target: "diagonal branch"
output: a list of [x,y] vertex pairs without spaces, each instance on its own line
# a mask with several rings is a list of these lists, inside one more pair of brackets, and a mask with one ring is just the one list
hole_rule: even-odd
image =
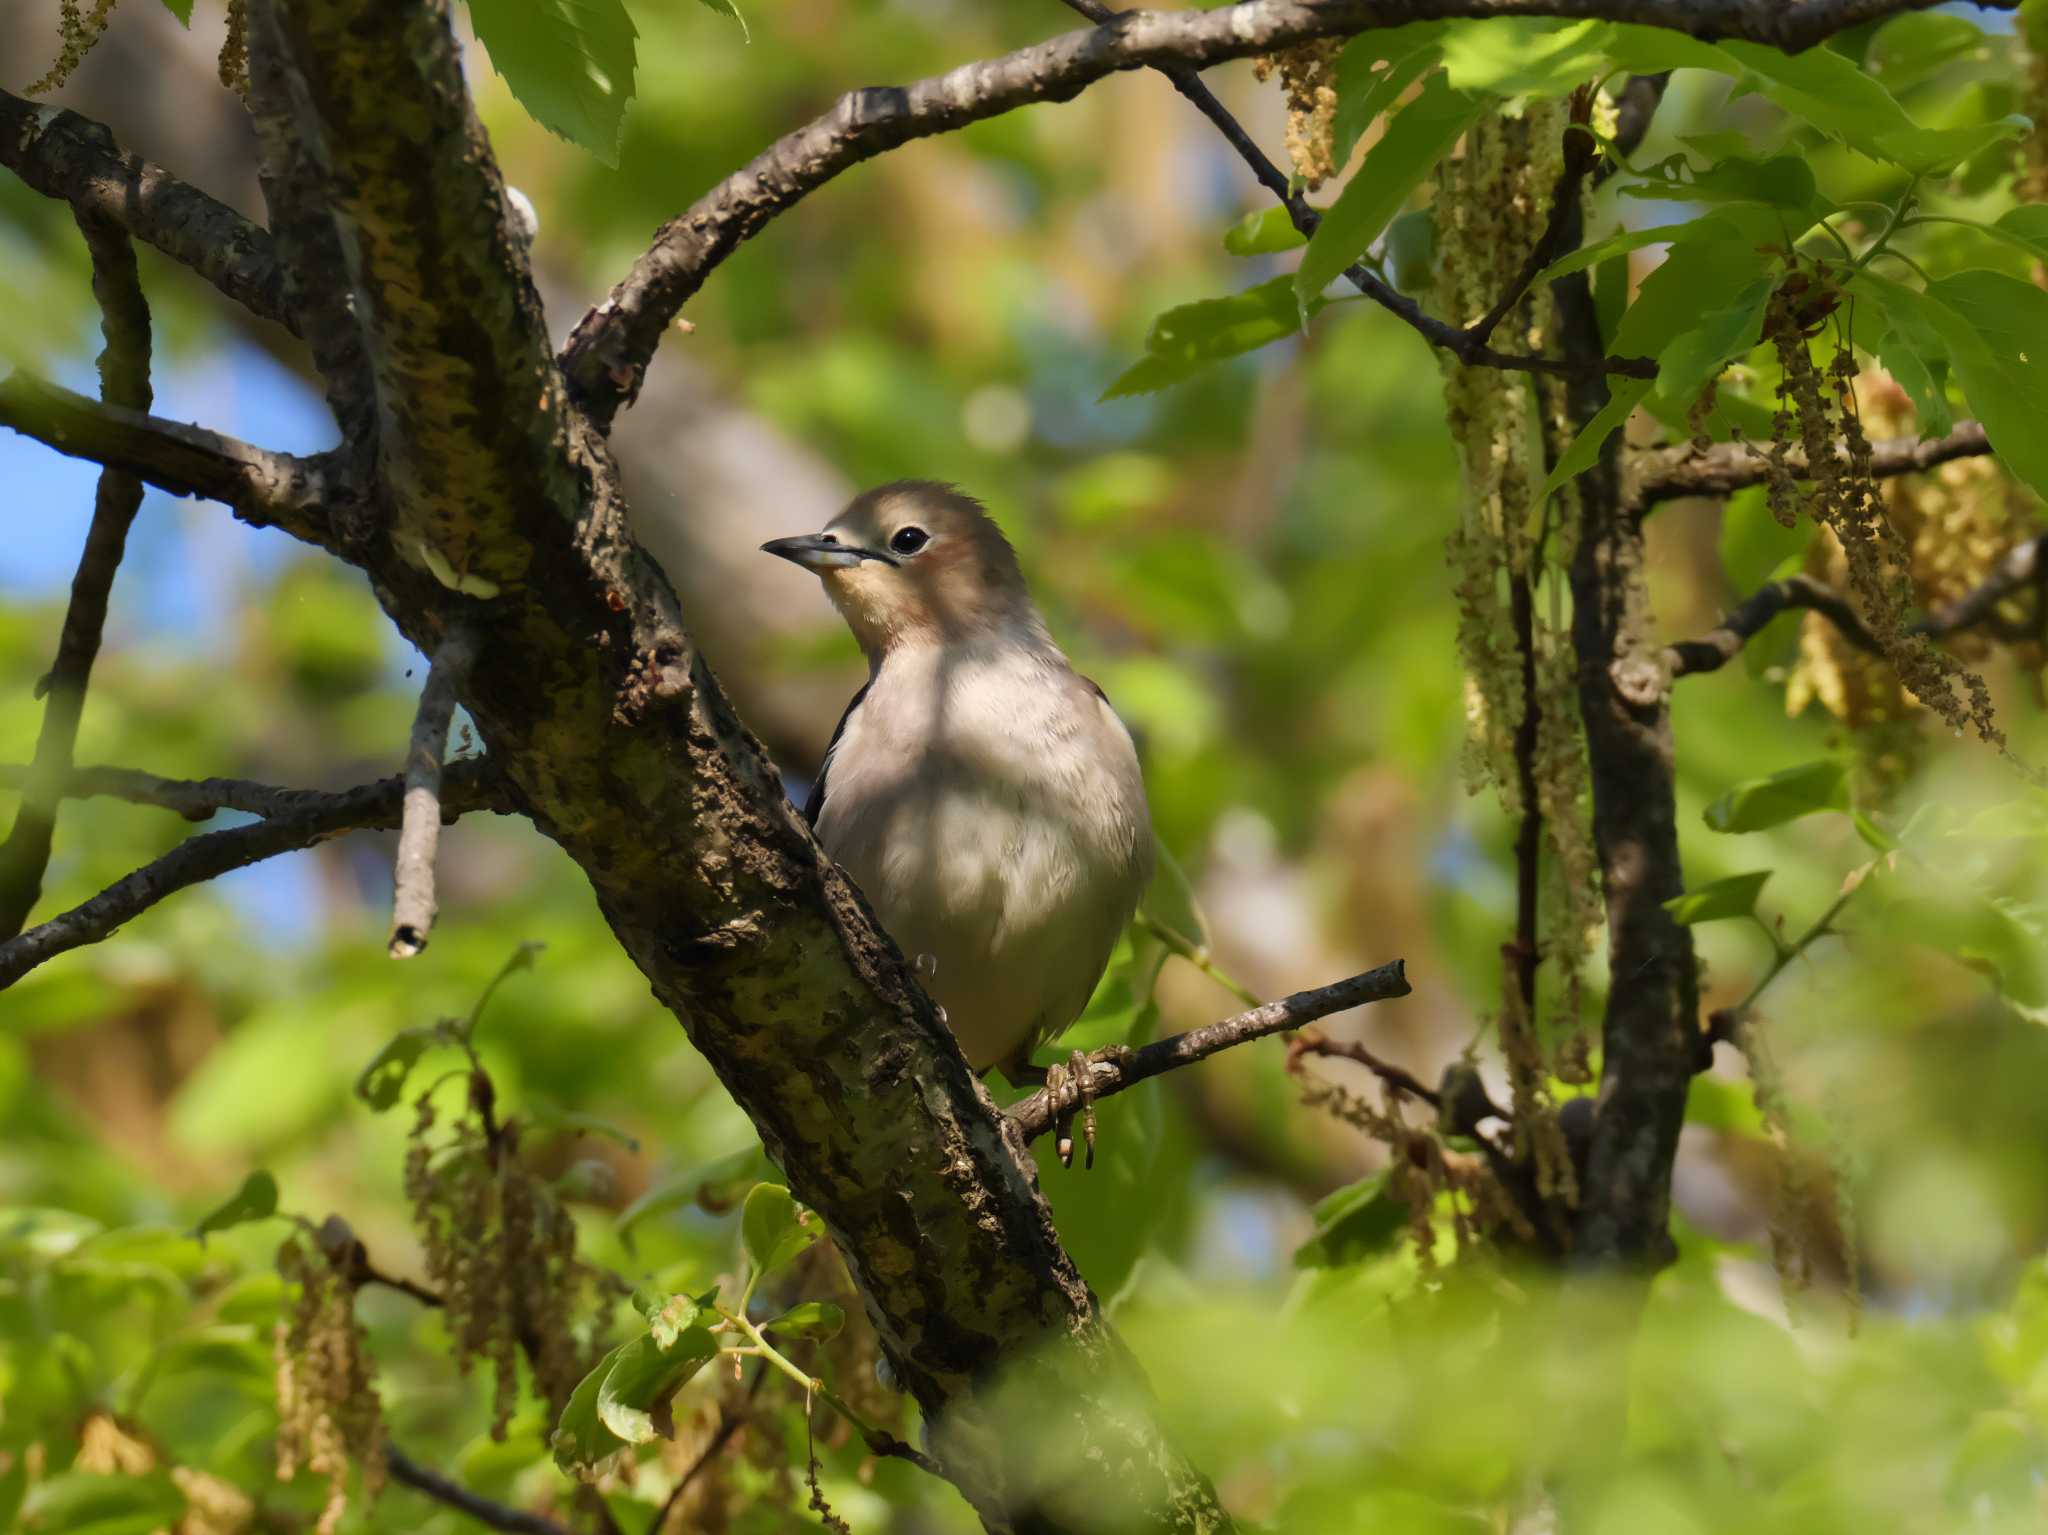
[[1714,630],[1698,639],[1676,643],[1666,648],[1665,657],[1672,678],[1715,671],[1734,659],[1745,644],[1782,612],[1802,608],[1822,613],[1857,648],[1876,655],[1882,650],[1845,597],[1810,577],[1801,575],[1768,583],[1730,612]]
[[297,327],[285,301],[283,275],[269,234],[225,205],[140,158],[122,151],[104,126],[70,111],[41,105],[0,90],[0,162],[37,193],[69,202],[82,217],[93,217],[149,245],[196,273],[253,313],[296,332]]
[[[1817,44],[1841,29],[1936,0],[1478,0],[1249,0],[1211,10],[1121,12],[1107,23],[898,87],[870,87],[846,93],[828,113],[780,139],[665,226],[606,300],[582,318],[559,356],[572,392],[601,429],[634,397],[667,325],[717,265],[774,218],[851,166],[903,144],[1035,103],[1066,100],[1113,73],[1148,67],[1198,68],[1312,41],[1423,20],[1523,16],[1622,20],[1679,30],[1703,39],[1741,38],[1794,51]],[[1547,359],[1538,372],[1600,371],[1598,359],[1577,363]],[[1409,301],[1387,289],[1371,296],[1422,329],[1400,306]],[[1984,0],[2009,10],[2018,0]]]
[[394,1445],[385,1446],[386,1465],[392,1479],[492,1529],[515,1535],[573,1535],[569,1528],[546,1517],[493,1501],[464,1487],[438,1472],[414,1461]]
[[[1088,1099],[1099,1101],[1166,1072],[1190,1065],[1228,1048],[1283,1031],[1298,1028],[1347,1009],[1406,995],[1412,990],[1405,977],[1404,962],[1398,960],[1348,979],[1267,1003],[1228,1019],[1145,1045],[1123,1060],[1091,1060]],[[1069,1106],[1066,1096],[1047,1087],[1018,1102],[1006,1112],[1028,1142],[1045,1133]]]
[[[1686,444],[1634,456],[1630,506],[1640,514],[1665,501],[1691,496],[1712,497],[1725,496],[1768,480],[1769,464],[1753,446],[1743,442],[1720,443],[1702,452]],[[1880,478],[1925,471],[1956,459],[1987,454],[1993,450],[1980,423],[1966,419],[1941,438],[1901,437],[1872,444],[1871,474]],[[1795,444],[1787,458],[1795,476],[1807,474],[1805,451]],[[1845,449],[1836,448],[1847,462]]]
[[[109,938],[119,927],[176,892],[283,853],[300,850],[348,830],[396,828],[400,818],[404,779],[391,777],[332,794],[306,792],[303,807],[252,824],[198,834],[74,908],[0,944],[0,991],[56,955]],[[508,810],[509,803],[495,786],[488,758],[451,765],[444,780],[443,815],[452,818],[473,809]]]
[[279,528],[310,544],[333,549],[336,510],[361,500],[332,454],[303,457],[262,449],[218,433],[93,400],[19,370],[0,382],[0,424],[67,454],[121,470],[170,493],[220,501],[253,526]]
[[[71,590],[54,660],[40,690],[48,697],[31,770],[9,835],[0,848],[0,938],[18,935],[38,899],[52,848],[61,781],[70,769],[90,675],[99,650],[112,586],[144,491],[139,479],[110,467],[99,475],[92,517]],[[123,232],[92,214],[75,215],[91,256],[94,291],[101,309],[105,345],[98,362],[103,397],[109,404],[145,411],[152,400],[150,377],[151,323],[131,243]]]

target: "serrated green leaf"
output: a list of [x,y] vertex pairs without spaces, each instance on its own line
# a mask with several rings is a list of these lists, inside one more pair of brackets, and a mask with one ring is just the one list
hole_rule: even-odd
[[822,1341],[834,1337],[843,1329],[846,1319],[843,1309],[834,1303],[821,1301],[810,1301],[796,1304],[764,1326],[764,1332],[782,1336]]
[[814,1219],[804,1220],[789,1190],[780,1184],[762,1182],[749,1193],[742,1208],[741,1227],[744,1248],[761,1275],[773,1274],[793,1260],[822,1235],[822,1226]]
[[596,1418],[602,1427],[625,1444],[635,1445],[674,1435],[670,1400],[718,1351],[718,1339],[703,1326],[691,1326],[680,1330],[665,1347],[652,1333],[633,1340],[617,1351],[598,1389],[595,1401]]
[[1635,407],[1651,390],[1652,380],[1618,376],[1610,382],[1610,400],[1578,435],[1559,458],[1538,494],[1539,503],[1572,479],[1597,463],[1607,439],[1624,424]]
[[468,0],[473,27],[494,68],[526,111],[547,130],[588,150],[606,165],[616,165],[626,105],[634,93],[636,30],[622,0]]
[[278,1193],[275,1178],[267,1171],[260,1169],[249,1174],[235,1194],[200,1220],[192,1230],[191,1236],[203,1243],[208,1234],[250,1222],[268,1218],[276,1213]]
[[1295,1251],[1292,1262],[1298,1268],[1321,1268],[1350,1264],[1390,1246],[1408,1221],[1406,1206],[1389,1191],[1387,1174],[1382,1171],[1336,1191],[1319,1201],[1312,1211],[1314,1234]]
[[411,1071],[426,1051],[448,1040],[439,1027],[422,1026],[406,1029],[386,1043],[360,1074],[354,1090],[374,1112],[385,1112],[398,1102]]
[[1770,879],[1770,870],[1750,872],[1713,881],[1662,903],[1678,923],[1689,926],[1714,921],[1751,916],[1763,885]]
[[1828,758],[1787,769],[1765,778],[1745,782],[1712,802],[1705,811],[1705,822],[1711,829],[1726,833],[1744,833],[1767,829],[1816,812],[1848,809],[1844,765]]
[[1376,241],[1438,159],[1450,149],[1481,110],[1483,100],[1453,91],[1441,73],[1431,76],[1418,96],[1392,116],[1382,137],[1370,149],[1309,242],[1294,280],[1294,292],[1303,306],[1320,296],[1325,288]]
[[1448,82],[1455,90],[1487,93],[1499,97],[1558,96],[1605,72],[1611,28],[1601,21],[1561,21],[1544,18],[1507,17],[1471,21],[1449,27],[1442,40],[1441,53]]
[[1644,180],[1623,185],[1620,193],[1631,198],[1735,206],[1747,205],[1774,210],[1781,219],[1775,232],[1780,239],[1790,240],[1831,210],[1833,205],[1821,195],[1812,170],[1804,159],[1788,154],[1764,158],[1741,155],[1722,156],[1696,168],[1688,156],[1676,154],[1652,167]]
[[182,26],[189,28],[194,0],[162,0],[165,9],[177,19]]
[[1946,344],[1962,393],[2000,459],[2038,492],[2048,494],[2048,437],[2040,423],[2048,418],[2048,294],[2028,282],[1989,270],[1972,270],[1943,278],[1927,286],[1927,317]]
[[703,5],[714,12],[729,17],[741,27],[743,41],[750,42],[750,30],[744,17],[737,7],[733,0],[699,0]]
[[1657,392],[1670,400],[1690,401],[1733,360],[1747,354],[1761,338],[1764,313],[1776,284],[1775,274],[1765,274],[1727,304],[1706,312],[1695,326],[1680,335],[1658,355]]
[[1228,253],[1242,257],[1270,254],[1300,247],[1306,243],[1306,237],[1297,229],[1287,208],[1277,205],[1265,210],[1249,213],[1226,231],[1223,244]]
[[1532,289],[1539,289],[1555,279],[1648,246],[1666,243],[1683,238],[1697,227],[1696,221],[1641,230],[1624,230],[1574,251],[1542,270],[1530,285]]
[[1332,125],[1332,156],[1339,169],[1348,164],[1358,141],[1377,118],[1394,106],[1402,94],[1438,62],[1437,44],[1447,27],[1445,22],[1429,21],[1361,33],[1340,50],[1334,74],[1338,103]]
[[1221,359],[1243,354],[1300,331],[1302,310],[1295,300],[1291,279],[1283,276],[1222,299],[1206,300],[1168,310],[1155,320],[1146,341],[1148,356],[1121,375],[1103,392],[1102,400],[1152,392],[1178,382]]

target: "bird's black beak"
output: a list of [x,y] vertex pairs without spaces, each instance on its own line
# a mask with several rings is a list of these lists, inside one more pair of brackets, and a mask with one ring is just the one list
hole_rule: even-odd
[[775,539],[761,545],[763,551],[789,560],[807,569],[820,573],[830,569],[851,567],[866,559],[877,559],[890,564],[896,563],[885,556],[854,546],[840,543],[832,534],[816,534]]

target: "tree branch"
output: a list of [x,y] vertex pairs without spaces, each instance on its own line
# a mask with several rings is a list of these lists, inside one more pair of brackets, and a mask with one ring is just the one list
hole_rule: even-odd
[[230,208],[140,158],[120,150],[107,128],[75,113],[0,91],[0,161],[38,194],[69,202],[81,216],[93,217],[153,247],[194,272],[253,313],[296,332],[298,326],[284,299],[284,278],[269,234]]
[[1818,611],[1830,620],[1854,646],[1875,655],[1882,649],[1845,598],[1809,576],[1800,575],[1766,584],[1727,615],[1716,628],[1700,638],[1667,646],[1665,656],[1672,678],[1716,671],[1740,654],[1742,647],[1780,613],[1794,609]]
[[[1769,465],[1753,446],[1743,442],[1720,443],[1702,453],[1686,443],[1633,457],[1633,484],[1628,503],[1639,515],[1663,501],[1692,496],[1725,496],[1766,481]],[[1925,471],[1956,459],[1987,454],[1993,451],[1980,424],[1966,419],[1940,438],[1902,437],[1873,443],[1871,473],[1880,478]],[[1787,458],[1796,476],[1808,472],[1804,450],[1795,444]],[[1845,450],[1836,449],[1846,463]]]
[[1314,1055],[1347,1059],[1363,1066],[1393,1090],[1413,1097],[1435,1109],[1442,1108],[1442,1096],[1405,1069],[1382,1060],[1359,1041],[1334,1040],[1318,1028],[1304,1026],[1289,1044],[1288,1063],[1290,1071],[1295,1070],[1301,1056]]
[[[301,813],[325,797],[325,791],[285,788],[246,780],[214,777],[197,780],[168,778],[138,770],[104,765],[72,768],[59,787],[63,797],[80,799],[102,797],[169,810],[192,822],[203,821],[223,809],[269,818]],[[0,789],[19,789],[25,782],[30,769],[18,764],[0,764]],[[489,807],[509,809],[509,804]]]
[[418,1464],[394,1445],[385,1445],[386,1462],[391,1478],[493,1529],[516,1535],[573,1535],[567,1527],[543,1516],[498,1503],[463,1487],[438,1472]]
[[[2048,574],[2048,533],[2014,546],[2000,560],[1997,566],[1975,589],[1912,626],[1911,632],[1938,637],[1983,623],[1992,618],[1997,604],[2030,582],[2041,583]],[[2041,599],[2044,614],[2048,614],[2048,589]]]
[[96,401],[18,370],[0,382],[0,424],[64,453],[119,470],[171,493],[221,501],[252,526],[276,527],[318,547],[334,549],[333,523],[336,510],[360,500],[332,454],[304,458],[263,449],[211,431]]
[[[1121,12],[1107,23],[899,87],[871,87],[847,93],[826,115],[783,137],[668,223],[606,300],[580,320],[559,357],[571,391],[601,429],[634,397],[666,327],[715,267],[764,225],[844,170],[895,147],[1034,103],[1066,100],[1110,74],[1145,67],[1195,68],[1285,48],[1298,43],[1429,19],[1527,16],[1615,19],[1679,30],[1703,39],[1740,38],[1797,51],[1864,20],[1933,4],[1933,0],[1470,0],[1252,0],[1211,10]],[[1433,335],[1416,305],[1371,278],[1363,290],[1465,361],[1559,373],[1603,369],[1602,360],[1504,359],[1464,343]],[[2018,0],[1988,0],[2001,9]]]
[[437,910],[435,885],[443,762],[458,686],[463,682],[474,655],[474,640],[466,630],[453,630],[434,658],[420,696],[407,751],[401,835],[394,862],[394,901],[388,951],[393,958],[411,958],[425,949]]
[[[56,655],[39,691],[48,696],[29,778],[7,839],[0,847],[0,938],[18,935],[39,898],[52,847],[61,781],[70,769],[91,671],[99,651],[112,585],[124,554],[127,535],[142,500],[143,486],[132,474],[105,468],[98,478],[94,509],[60,632]],[[101,310],[105,346],[97,363],[105,402],[141,411],[150,405],[151,320],[128,236],[93,213],[75,213],[91,257],[93,289]]]
[[[1338,1012],[1410,993],[1403,962],[1398,960],[1346,980],[1270,1002],[1228,1019],[1145,1045],[1123,1060],[1091,1060],[1088,1097],[1095,1101],[1117,1094],[1143,1081],[1255,1039],[1309,1024]],[[1067,1095],[1044,1088],[1011,1106],[1007,1114],[1027,1142],[1047,1132],[1069,1106]]]
[[[303,791],[303,805],[248,825],[199,834],[71,910],[0,943],[0,991],[54,956],[110,937],[122,925],[178,891],[280,854],[302,849],[348,830],[393,828],[399,823],[405,780],[392,777],[331,794]],[[443,814],[452,818],[474,809],[506,810],[511,807],[492,779],[488,758],[452,764],[444,780]]]

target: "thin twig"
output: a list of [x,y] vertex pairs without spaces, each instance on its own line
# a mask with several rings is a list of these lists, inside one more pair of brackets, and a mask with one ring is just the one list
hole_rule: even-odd
[[1288,1044],[1288,1068],[1293,1071],[1304,1054],[1348,1059],[1363,1066],[1396,1092],[1411,1096],[1435,1109],[1441,1109],[1441,1096],[1403,1068],[1381,1060],[1360,1042],[1332,1039],[1317,1027],[1304,1027]]
[[[48,699],[29,776],[7,840],[0,844],[0,937],[18,935],[38,899],[52,848],[61,783],[69,772],[92,668],[100,648],[112,585],[124,554],[127,535],[141,503],[144,487],[134,475],[107,467],[98,478],[93,513],[71,589],[54,660],[39,689]],[[108,404],[146,412],[152,398],[150,379],[151,322],[131,243],[119,228],[83,211],[74,210],[91,259],[93,289],[101,311],[105,344],[98,361],[102,398]]]
[[[199,780],[168,778],[139,770],[103,765],[73,767],[57,788],[63,798],[76,799],[101,797],[168,810],[194,822],[204,821],[223,809],[266,818],[302,812],[323,799],[323,791],[287,788],[241,779],[214,777]],[[21,789],[31,770],[21,764],[0,764],[0,789]]]
[[[2016,545],[2003,556],[1990,574],[1973,590],[1912,626],[1911,632],[1937,637],[1972,627],[1993,618],[1996,605],[2026,584],[2039,582],[2048,570],[2048,533]],[[2048,610],[2048,592],[2043,593],[2044,610]]]
[[[399,824],[404,785],[402,778],[392,777],[332,794],[309,794],[306,810],[190,837],[175,848],[69,911],[0,943],[0,991],[54,956],[107,938],[127,922],[178,891],[282,853],[299,850],[351,829],[391,829]],[[482,808],[502,812],[512,808],[486,759],[454,763],[444,776],[442,811],[450,817]]]
[[420,696],[407,751],[402,828],[394,863],[393,917],[387,948],[391,957],[401,959],[415,956],[425,948],[437,911],[435,872],[441,816],[439,805],[444,756],[458,688],[464,682],[476,646],[466,629],[450,633],[436,653]]
[[489,1527],[516,1535],[573,1535],[567,1527],[544,1516],[497,1503],[463,1487],[438,1472],[418,1464],[393,1445],[386,1444],[386,1465],[393,1479]]
[[[1087,1062],[1091,1077],[1089,1097],[1097,1102],[1160,1074],[1191,1064],[1224,1050],[1284,1030],[1299,1028],[1340,1011],[1409,994],[1403,961],[1396,961],[1325,987],[1296,993],[1224,1020],[1145,1045],[1121,1060],[1097,1059]],[[1007,1112],[1027,1142],[1047,1132],[1070,1105],[1066,1095],[1044,1088],[1011,1106]]]
[[1768,583],[1726,615],[1717,627],[1698,639],[1672,644],[1664,653],[1672,678],[1716,671],[1736,657],[1746,643],[1782,612],[1799,608],[1815,611],[1828,618],[1853,645],[1867,653],[1878,654],[1882,650],[1846,598],[1811,577],[1800,575]]
[[[1771,465],[1749,444],[1734,441],[1699,452],[1688,443],[1633,458],[1633,486],[1628,506],[1639,514],[1664,501],[1689,496],[1720,497],[1766,481]],[[1964,420],[1943,438],[1902,437],[1873,444],[1870,474],[1879,478],[1924,471],[1956,459],[1987,454],[1993,451],[1979,422]],[[1803,450],[1794,446],[1787,459],[1795,475],[1804,476],[1808,469]],[[1838,445],[1837,452],[1846,458],[1846,450]]]

